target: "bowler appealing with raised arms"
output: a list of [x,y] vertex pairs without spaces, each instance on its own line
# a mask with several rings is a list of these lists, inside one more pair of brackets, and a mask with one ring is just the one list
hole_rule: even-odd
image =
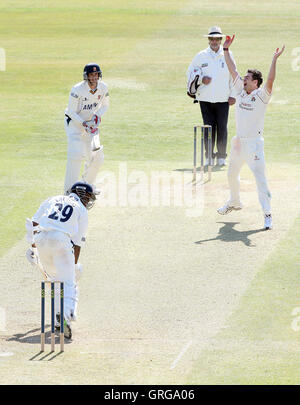
[[243,79],[237,72],[236,66],[231,57],[228,49],[234,40],[234,36],[227,36],[223,46],[226,64],[234,82],[234,86],[237,95],[236,110],[236,121],[237,135],[232,139],[228,173],[228,179],[230,191],[230,197],[227,203],[222,207],[218,209],[218,213],[223,215],[227,214],[233,210],[240,210],[242,206],[240,199],[240,183],[239,174],[243,164],[247,163],[255,177],[258,193],[259,200],[264,214],[264,229],[272,229],[271,202],[271,195],[267,183],[265,172],[264,143],[263,133],[264,125],[264,118],[267,105],[270,101],[273,85],[275,78],[277,58],[284,52],[284,45],[280,51],[278,47],[274,54],[266,83],[263,87],[260,87],[263,81],[261,72],[255,69],[248,69],[246,74]]

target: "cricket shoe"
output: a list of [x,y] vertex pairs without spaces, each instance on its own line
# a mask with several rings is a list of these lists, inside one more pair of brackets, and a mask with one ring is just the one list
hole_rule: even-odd
[[[209,162],[210,164],[209,159],[210,158],[206,158],[205,162],[205,166],[209,166]],[[211,166],[214,166],[215,162],[214,158],[212,158],[211,161]]]
[[226,162],[224,158],[219,158],[217,161],[219,167],[221,167],[226,166]]
[[272,222],[272,218],[271,214],[267,214],[269,215],[265,215],[264,218],[265,220],[264,225],[264,229],[267,230],[271,230],[273,226]]
[[[64,337],[67,339],[71,339],[72,337],[72,332],[71,328],[70,323],[65,320],[67,319],[64,319]],[[60,313],[57,313],[56,316],[55,328],[56,330],[60,330]]]
[[241,210],[242,208],[242,204],[233,206],[227,203],[223,206],[221,207],[216,211],[221,215],[225,215],[229,213],[234,210]]
[[72,338],[72,332],[71,328],[70,323],[65,320],[67,319],[64,319],[64,337],[69,340],[73,339]]

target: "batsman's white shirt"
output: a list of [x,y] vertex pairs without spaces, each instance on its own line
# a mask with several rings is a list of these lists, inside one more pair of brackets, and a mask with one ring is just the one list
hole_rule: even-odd
[[[201,84],[197,90],[196,97],[197,101],[202,101],[214,103],[221,102],[227,102],[229,97],[235,97],[235,93],[233,89],[233,82],[225,61],[223,49],[220,46],[218,52],[214,52],[209,46],[208,48],[200,52],[195,56],[190,65],[187,72],[188,83],[193,76],[193,70],[198,68],[200,68],[201,75],[199,79],[200,83],[201,83],[204,76],[208,76],[212,78],[211,82],[207,85]],[[230,51],[231,57],[234,61],[232,52]]]
[[74,86],[71,90],[69,98],[69,102],[64,114],[68,115],[72,119],[74,124],[81,130],[79,131],[84,131],[84,127],[82,127],[82,122],[91,120],[91,119],[94,114],[100,118],[107,110],[109,106],[109,98],[108,87],[104,82],[99,80],[97,86],[96,90],[91,90],[86,79]]
[[52,197],[43,202],[32,219],[33,221],[38,223],[40,230],[49,231],[53,230],[61,232],[67,235],[75,245],[81,246],[86,237],[86,235],[88,224],[88,216],[87,211],[77,195],[73,193],[67,196],[63,195]]
[[[78,288],[75,275],[75,260],[72,242],[76,245],[80,246],[85,238],[88,222],[87,211],[76,194],[71,193],[68,197],[63,195],[50,198],[42,203],[40,207],[32,219],[35,222],[39,223],[38,232],[34,236],[34,241],[36,245],[41,263],[45,272],[52,281],[60,281],[64,282],[64,316],[69,321],[76,320],[76,316],[78,299]],[[59,312],[59,294],[55,294],[55,304],[56,312]]]
[[234,82],[234,87],[237,95],[236,100],[236,106],[235,110],[236,120],[237,136],[241,138],[256,138],[263,135],[265,113],[267,105],[270,101],[271,95],[264,86],[253,91],[249,95],[244,89],[244,80],[239,76],[237,76]]
[[100,119],[109,107],[109,97],[107,85],[102,81],[98,81],[97,87],[94,91],[90,89],[87,81],[82,81],[73,87],[70,94],[68,106],[64,113],[72,119],[65,117],[65,128],[68,139],[68,155],[65,179],[64,191],[66,192],[73,184],[79,180],[82,162],[83,159],[86,159],[85,169],[81,180],[93,185],[100,167],[103,163],[104,159],[103,147],[94,152],[93,144],[101,144],[100,135],[94,136],[88,133],[82,125],[83,121],[89,121],[95,113]]

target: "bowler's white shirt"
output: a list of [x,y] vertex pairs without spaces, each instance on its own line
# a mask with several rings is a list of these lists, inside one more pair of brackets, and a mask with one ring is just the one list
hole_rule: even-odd
[[235,109],[237,133],[237,136],[241,138],[252,138],[259,137],[263,135],[265,113],[267,105],[270,101],[271,95],[264,86],[253,91],[249,95],[244,89],[244,80],[239,76],[237,76],[234,82],[234,87],[237,93],[236,100]]
[[45,231],[55,230],[60,231],[68,235],[75,245],[81,246],[85,239],[88,225],[88,216],[87,211],[77,195],[72,193],[67,196],[63,195],[52,197],[43,202],[31,220],[38,223],[40,230]]
[[78,124],[82,125],[83,122],[91,120],[92,117],[95,113],[99,118],[106,112],[109,106],[109,98],[108,87],[103,81],[99,80],[97,86],[97,87],[94,91],[89,87],[88,82],[85,80],[74,86],[71,90],[69,98],[69,102],[65,112],[68,116]]
[[[209,46],[208,48],[200,52],[195,56],[190,65],[187,72],[188,81],[193,68],[201,68],[201,74],[199,82],[202,82],[203,76],[208,76],[212,78],[211,82],[207,85],[201,84],[196,93],[196,99],[199,101],[204,101],[213,103],[220,102],[227,102],[229,97],[236,97],[233,88],[232,78],[228,70],[222,47],[219,48],[218,52],[214,52]],[[231,50],[229,51],[232,59],[234,60]]]

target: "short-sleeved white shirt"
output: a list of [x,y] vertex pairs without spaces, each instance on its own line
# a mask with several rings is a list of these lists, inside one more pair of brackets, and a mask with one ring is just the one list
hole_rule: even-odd
[[236,105],[235,112],[236,118],[237,136],[244,138],[252,138],[259,137],[263,135],[265,113],[267,105],[270,101],[271,95],[264,86],[253,91],[249,95],[244,89],[244,80],[239,76],[237,76],[233,84],[237,95],[236,98]]
[[101,80],[98,81],[97,87],[93,92],[90,88],[86,80],[75,85],[71,90],[69,98],[69,102],[65,112],[76,124],[81,124],[85,121],[91,120],[92,116],[95,114],[101,117],[107,110],[109,106],[109,97],[108,88],[106,84]]
[[81,246],[86,237],[86,235],[88,224],[88,216],[87,211],[77,195],[72,192],[69,196],[62,195],[51,197],[42,203],[32,219],[35,222],[39,224],[39,228],[46,231],[55,230],[60,231],[68,235],[74,244],[78,246]]

